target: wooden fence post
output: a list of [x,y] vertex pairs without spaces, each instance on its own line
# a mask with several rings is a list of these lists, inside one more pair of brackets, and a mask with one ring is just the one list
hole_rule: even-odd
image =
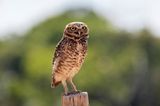
[[89,104],[88,93],[86,92],[79,92],[81,93],[72,94],[65,96],[64,94],[62,97],[62,106],[89,106]]

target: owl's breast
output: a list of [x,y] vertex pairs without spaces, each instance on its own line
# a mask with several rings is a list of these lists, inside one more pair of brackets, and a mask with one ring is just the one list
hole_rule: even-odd
[[75,44],[69,44],[65,45],[64,49],[63,54],[61,57],[61,60],[59,62],[59,69],[64,70],[66,74],[66,75],[70,76],[74,76],[80,69],[84,60],[86,53],[87,48],[81,44],[77,44],[79,43]]
[[66,62],[68,62],[68,64],[71,63],[75,65],[73,66],[78,66],[82,64],[85,56],[86,54],[86,50],[87,50],[82,44],[79,43],[75,44],[71,45],[71,44],[67,46],[65,50],[65,54],[64,55],[68,56],[66,58]]
[[86,55],[87,49],[87,45],[86,43],[72,42],[66,42],[66,43],[62,45],[63,46],[59,48],[60,50],[59,49],[59,54],[57,58],[55,60],[53,65],[53,69],[55,74],[54,74],[55,76],[60,75],[61,77],[60,79],[64,78],[68,79],[66,78],[72,77],[79,71],[84,61],[84,59]]

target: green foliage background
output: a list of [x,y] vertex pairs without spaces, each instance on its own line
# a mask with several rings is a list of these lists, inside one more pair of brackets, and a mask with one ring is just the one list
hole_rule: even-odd
[[24,36],[13,36],[5,40],[0,40],[0,106],[61,106],[61,96],[63,91],[62,86],[58,86],[57,88],[53,89],[50,88],[52,60],[53,52],[57,43],[62,38],[64,26],[71,21],[82,21],[89,25],[90,31],[89,48],[87,57],[79,74],[75,77],[74,81],[79,89],[83,91],[89,92],[90,106],[160,106],[160,58],[160,39],[153,37],[149,31],[145,29],[140,32],[134,33],[128,33],[117,29],[109,22],[108,22],[102,17],[89,10],[85,10],[69,10],[58,16],[51,17],[47,20],[41,23],[36,26]]

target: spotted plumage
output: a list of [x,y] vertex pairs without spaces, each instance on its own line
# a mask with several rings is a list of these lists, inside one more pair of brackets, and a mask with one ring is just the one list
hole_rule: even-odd
[[63,84],[65,94],[69,93],[68,92],[67,83],[68,81],[70,83],[72,87],[74,92],[77,92],[77,89],[72,80],[72,79],[79,71],[84,61],[85,55],[86,57],[87,47],[87,40],[89,36],[89,34],[88,36],[89,30],[86,24],[82,22],[72,22],[65,26],[64,33],[62,37],[62,38],[56,47],[56,48],[53,60],[52,78],[51,87],[54,87],[61,83]]

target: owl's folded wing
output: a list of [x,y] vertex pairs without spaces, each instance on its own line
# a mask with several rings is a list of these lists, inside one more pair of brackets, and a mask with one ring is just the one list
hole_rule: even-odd
[[60,54],[60,48],[58,44],[55,49],[55,51],[52,61],[52,63],[53,65],[56,59]]

